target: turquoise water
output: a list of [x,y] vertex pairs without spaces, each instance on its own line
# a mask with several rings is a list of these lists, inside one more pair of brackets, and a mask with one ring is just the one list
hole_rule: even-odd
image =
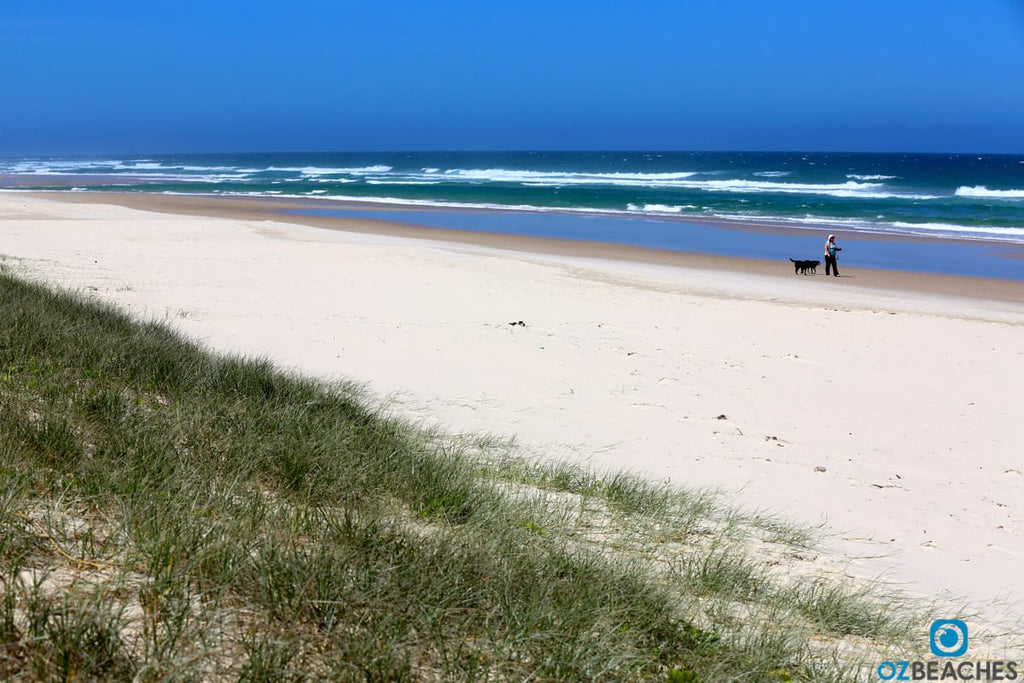
[[470,152],[462,153],[374,153],[187,155],[78,159],[45,158],[0,160],[0,176],[20,176],[17,183],[43,189],[70,189],[53,175],[68,177],[76,189],[190,193],[219,193],[334,198],[434,206],[461,206],[610,213],[619,215],[742,220],[858,231],[990,239],[1024,243],[1024,156],[887,154],[640,152]]
[[[324,200],[406,205],[406,210],[396,216],[380,210],[365,214],[339,201],[337,209],[319,207],[320,213],[395,219],[434,227],[507,232],[761,258],[818,258],[823,233],[834,232],[849,244],[860,234],[885,234],[891,238],[843,251],[846,265],[1024,279],[1024,155],[647,152],[392,152],[380,153],[157,155],[135,157],[0,159],[0,184],[19,189],[282,196]],[[755,229],[725,230],[700,222],[709,219],[807,229],[807,237],[760,232]],[[923,236],[939,239],[937,243],[912,239]]]

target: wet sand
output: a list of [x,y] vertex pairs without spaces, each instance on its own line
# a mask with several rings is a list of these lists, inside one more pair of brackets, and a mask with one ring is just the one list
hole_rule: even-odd
[[[144,210],[174,214],[252,220],[280,220],[329,229],[472,245],[523,252],[714,270],[770,276],[794,274],[792,264],[785,261],[735,257],[598,242],[430,227],[392,220],[377,220],[296,213],[305,210],[330,210],[345,207],[371,212],[420,212],[424,208],[326,200],[124,193],[33,193],[34,196],[70,203],[113,204]],[[895,290],[1024,303],[1024,280],[947,275],[849,266],[841,262],[841,280],[872,289]],[[705,221],[719,230],[784,235],[827,235],[827,229],[805,230],[765,224]],[[1024,273],[1024,247],[1002,243],[988,243],[1005,258],[1019,259]],[[885,242],[897,239],[890,235],[853,233],[844,235],[844,240]],[[924,244],[932,244],[939,240],[925,238],[908,238]],[[464,213],[479,215],[485,222],[488,211],[473,210]],[[824,275],[823,262],[816,274]],[[456,210],[437,210],[442,215]],[[968,246],[977,246],[980,241],[974,240]]]

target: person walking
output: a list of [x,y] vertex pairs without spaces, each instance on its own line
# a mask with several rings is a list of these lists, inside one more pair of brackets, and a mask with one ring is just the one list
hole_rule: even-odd
[[835,244],[835,235],[829,235],[825,245],[824,256],[826,267],[826,275],[832,274],[838,278],[837,256],[837,252],[843,250]]

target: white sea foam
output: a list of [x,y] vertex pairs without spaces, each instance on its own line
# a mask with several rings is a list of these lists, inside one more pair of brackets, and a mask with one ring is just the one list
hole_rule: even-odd
[[51,175],[90,172],[111,168],[119,162],[103,161],[39,160],[19,160],[10,166],[6,171],[20,175]]
[[884,190],[884,184],[876,183],[861,183],[850,181],[843,183],[822,184],[806,183],[788,183],[764,181],[734,180],[693,181],[686,186],[718,192],[756,193],[807,194],[817,194],[845,198],[881,199],[888,198],[915,199],[925,200],[939,198],[939,196],[903,193]]
[[248,179],[248,176],[217,174],[198,175],[194,174],[170,173],[161,173],[157,174],[146,174],[146,178],[152,181],[167,182],[199,183],[212,184],[217,184],[231,181],[235,182]]
[[500,169],[451,169],[444,172],[445,177],[453,181],[517,183],[529,187],[556,187],[574,185],[606,185],[648,188],[685,189],[714,192],[747,193],[816,194],[845,198],[884,199],[893,198],[921,200],[938,199],[939,196],[898,192],[886,189],[884,184],[848,181],[843,183],[792,183],[764,180],[732,179],[697,179],[698,172],[652,173],[576,173],[531,171]]
[[387,179],[377,180],[369,179],[371,180],[366,180],[366,184],[373,185],[438,185],[443,182],[439,180],[429,181],[431,180],[391,180]]
[[[817,230],[831,229],[880,234],[926,235],[933,237],[954,237],[962,239],[993,240],[1020,244],[1024,244],[1024,227],[1005,227],[971,226],[943,223],[922,223],[871,221],[853,218],[842,218],[809,214],[802,217],[767,216],[759,213],[719,212],[706,209],[699,216],[704,219],[713,219],[728,222],[751,222],[791,226]],[[500,211],[620,216],[643,220],[646,215],[651,220],[671,220],[678,217],[677,209],[698,209],[692,205],[675,206],[651,204],[640,205],[630,204],[624,209],[553,208],[529,205],[503,205],[488,203],[467,203],[422,199],[409,199],[397,197],[371,197],[334,195],[321,197],[325,199],[362,204],[366,203],[429,208],[475,209]],[[267,192],[226,191],[215,194],[234,196],[264,196]],[[300,199],[309,197],[309,193],[295,194],[274,194],[278,196]],[[166,191],[161,194],[188,195],[193,193]],[[1,188],[1,192],[19,192],[18,188]],[[88,188],[74,188],[75,191],[88,191]]]
[[975,186],[971,187],[965,186],[961,186],[956,189],[955,196],[961,197],[984,198],[1007,199],[1024,199],[1024,189],[998,190],[991,190],[984,186]]
[[[334,195],[324,198],[336,201],[358,203],[389,204],[399,206],[411,206],[435,208],[470,209],[481,209],[501,211],[553,212],[550,208],[540,207],[529,205],[508,205],[488,203],[476,203],[421,199],[411,199],[396,197],[368,197],[352,195]],[[558,212],[581,213],[602,213],[588,210],[570,209],[559,209]],[[297,198],[301,198],[306,195],[293,195]],[[250,193],[257,196],[259,193]],[[249,193],[238,193],[248,195]]]
[[880,184],[848,182],[839,184],[794,183],[733,179],[731,180],[715,180],[690,183],[692,187],[711,191],[724,192],[759,193],[778,193],[801,194],[807,193],[824,194],[847,193],[851,194],[872,192],[884,186]]
[[910,232],[914,234],[947,233],[954,233],[960,235],[971,235],[997,237],[1007,237],[1016,238],[1016,241],[1024,241],[1024,227],[971,226],[942,223],[922,223],[892,222],[891,225],[903,232]]
[[848,174],[846,177],[851,180],[868,181],[886,180],[898,178],[898,176],[875,174],[868,175],[854,174]]
[[648,173],[596,173],[516,170],[494,168],[490,169],[449,169],[444,172],[445,178],[475,182],[498,182],[530,184],[534,186],[586,185],[642,185],[652,186],[658,183],[673,183],[698,174],[694,172]]
[[780,222],[794,222],[798,223],[820,225],[824,223],[829,225],[842,226],[854,229],[871,227],[877,224],[862,219],[854,218],[844,218],[807,214],[802,217],[771,217],[771,220],[776,220]]
[[876,199],[891,199],[914,200],[932,200],[943,199],[938,195],[932,195],[892,192],[855,192],[837,191],[829,195],[834,197],[843,198]]
[[627,205],[627,210],[631,212],[641,212],[659,214],[679,214],[686,210],[692,210],[698,208],[694,205],[680,205],[676,206],[660,204],[651,204],[637,205],[632,203]]
[[[813,194],[856,199],[881,199],[894,198],[918,200],[937,199],[934,195],[913,194],[894,191],[881,183],[847,181],[843,183],[800,183],[775,180],[787,176],[789,171],[763,171],[755,174],[766,180],[740,179],[721,179],[721,172],[578,172],[525,170],[498,168],[452,168],[441,172],[438,168],[426,167],[417,172],[395,172],[392,166],[382,164],[357,167],[271,166],[263,170],[215,166],[172,166],[149,160],[98,160],[92,161],[36,160],[14,170],[24,174],[51,174],[63,172],[87,173],[93,171],[136,172],[146,176],[178,181],[192,180],[203,183],[251,180],[254,173],[280,172],[298,175],[284,180],[296,182],[337,183],[387,181],[404,184],[436,183],[441,178],[450,183],[507,183],[530,187],[593,186],[613,186],[658,189],[674,189],[741,194],[750,193]],[[178,175],[195,171],[195,176]]]
[[144,175],[161,175],[148,172],[155,171],[190,172],[205,173],[240,174],[257,173],[259,169],[241,169],[231,166],[204,166],[169,164],[165,164],[157,162],[133,162],[118,162],[110,166],[112,170],[131,173],[136,172],[145,172]]
[[152,162],[134,161],[132,162],[118,162],[111,167],[117,170],[151,170],[176,169],[181,167],[175,166],[169,167],[157,162]]
[[[409,206],[435,208],[441,208],[519,212],[572,214],[595,215],[606,215],[630,217],[637,217],[633,211],[618,209],[601,209],[578,207],[548,207],[532,205],[513,205],[490,203],[460,202],[426,199],[412,199],[397,197],[371,197],[352,195],[334,195],[324,198],[342,202],[384,204],[390,204],[398,206]],[[259,193],[237,193],[241,194],[258,196]],[[293,195],[297,198],[301,198],[306,195]]]
[[105,175],[109,174],[160,180],[177,180],[203,182],[235,181],[248,179],[251,174],[258,173],[261,169],[242,169],[230,166],[204,166],[169,164],[145,160],[21,160],[2,170],[16,174],[41,176],[54,175]]
[[[913,223],[901,221],[870,221],[853,218],[841,218],[808,214],[803,217],[779,217],[750,215],[749,220],[764,223],[812,226],[816,228],[826,227],[866,233],[927,236],[932,237],[954,237],[964,239],[984,239],[1024,243],[1024,227],[971,226],[945,223]],[[737,220],[737,214],[715,214],[715,218],[727,220]]]
[[355,174],[362,174],[385,173],[392,171],[393,167],[386,165],[370,165],[372,166],[349,168],[336,169],[336,172]]
[[284,167],[272,166],[267,168],[268,171],[287,172],[291,172],[300,173],[308,177],[312,177],[330,175],[361,175],[387,173],[392,170],[392,166],[382,165],[374,165],[362,167],[340,167],[342,168],[308,166],[302,167]]

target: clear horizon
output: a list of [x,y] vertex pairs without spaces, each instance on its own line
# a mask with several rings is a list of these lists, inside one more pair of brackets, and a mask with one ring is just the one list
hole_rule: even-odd
[[227,156],[250,155],[325,155],[342,154],[346,155],[403,154],[474,154],[585,153],[605,153],[642,154],[647,153],[670,154],[796,154],[831,155],[884,155],[947,156],[1024,157],[1024,152],[942,151],[889,150],[877,151],[872,150],[796,149],[611,149],[549,149],[399,149],[347,150],[343,149],[273,150],[240,149],[215,151],[193,150],[160,151],[154,150],[132,152],[115,150],[61,154],[55,153],[0,154],[0,159],[10,160],[40,158],[51,158],[84,159],[103,157],[128,157],[133,158],[171,156]]
[[402,4],[354,5],[316,0],[293,3],[284,12],[277,3],[228,0],[217,3],[110,0],[99,7],[57,0],[0,8],[0,42],[17,62],[0,76],[6,104],[0,110],[0,157],[210,153],[490,151],[659,151],[1024,154],[1024,6],[1011,0],[980,0],[969,4],[903,0],[899,3],[710,1],[672,4],[655,0],[544,3],[530,0],[502,7],[457,0]]

